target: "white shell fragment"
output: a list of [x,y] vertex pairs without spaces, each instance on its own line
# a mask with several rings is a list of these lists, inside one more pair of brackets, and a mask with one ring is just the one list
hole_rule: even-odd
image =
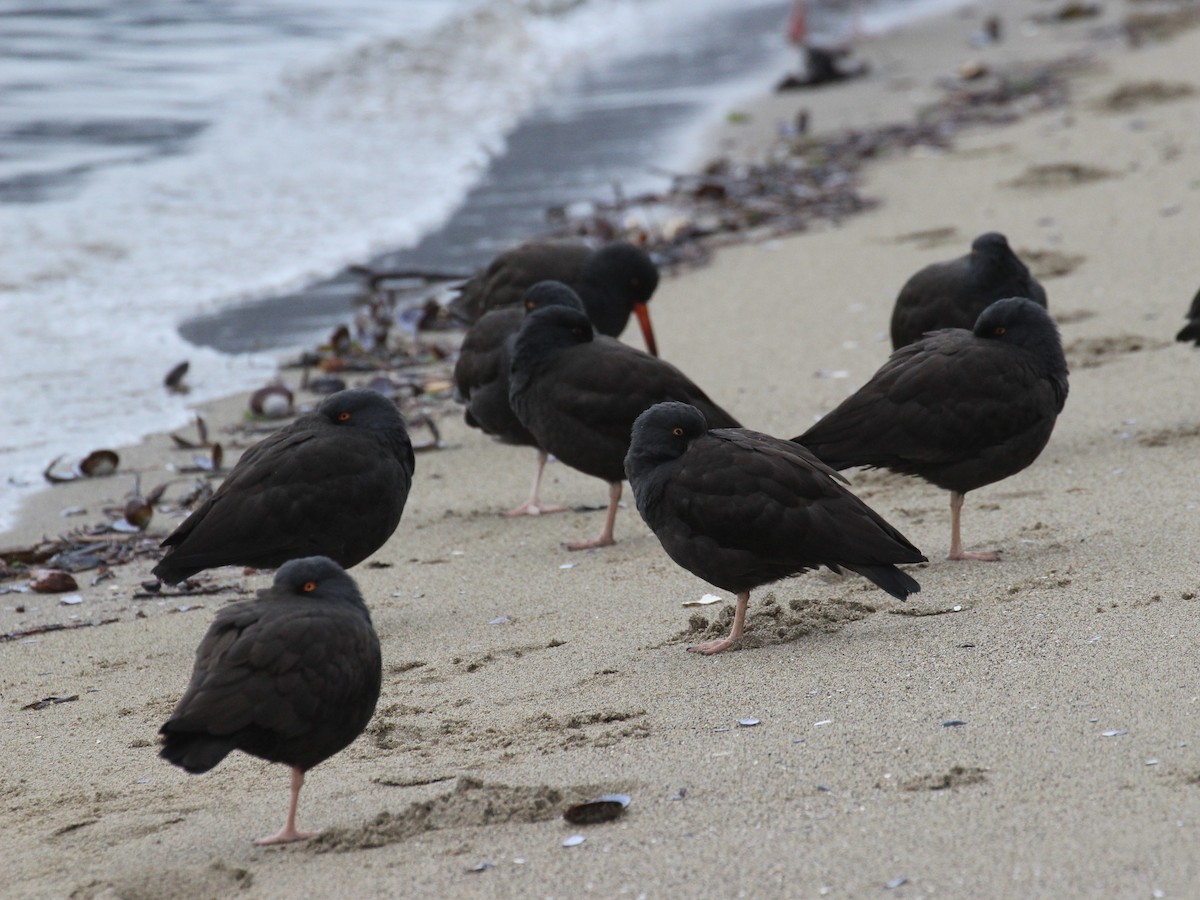
[[746,717],[738,720],[738,727],[753,727],[760,724],[760,719],[753,717]]
[[578,834],[565,838],[562,842],[561,846],[568,848],[578,846],[586,841],[586,836],[579,834]]
[[721,602],[722,598],[720,596],[712,594],[706,594],[697,600],[693,600],[683,601],[682,606],[687,607],[705,606]]

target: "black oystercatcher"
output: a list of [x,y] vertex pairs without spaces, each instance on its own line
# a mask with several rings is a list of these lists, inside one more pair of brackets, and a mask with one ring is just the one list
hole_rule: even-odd
[[270,762],[284,763],[292,768],[291,795],[286,823],[278,833],[254,841],[261,845],[303,840],[314,834],[295,829],[299,793],[307,771],[348,746],[364,730],[374,712],[381,688],[381,651],[369,612],[353,580],[332,560],[319,556],[289,561],[277,571],[272,588],[260,590],[255,600],[236,603],[220,610],[198,648],[190,684],[168,721],[161,727],[162,745],[160,756],[191,773],[203,773],[213,768],[235,748]]
[[414,473],[414,453],[402,418],[394,403],[374,390],[344,390],[325,398],[315,413],[306,415],[247,450],[214,495],[195,511],[162,543],[169,550],[152,572],[166,584],[175,584],[207,568],[232,564],[272,569],[301,556],[325,555],[347,569],[363,560],[386,542],[399,523]]
[[824,565],[838,574],[845,568],[858,573],[900,600],[920,590],[919,584],[895,565],[927,560],[906,538],[840,483],[846,480],[798,444],[742,428],[709,429],[703,413],[691,405],[669,401],[653,406],[636,419],[625,467],[640,512],[673,560],[700,578],[738,595],[733,627],[727,638],[690,647],[691,651],[708,654],[722,652],[741,636],[751,589]]
[[587,317],[575,310],[559,306],[528,313],[517,336],[511,369],[510,398],[513,410],[543,448],[569,466],[609,482],[609,505],[604,529],[597,539],[566,544],[570,550],[607,546],[613,543],[613,529],[624,476],[624,463],[634,419],[652,404],[675,399],[698,407],[715,427],[735,427],[739,424],[673,365],[611,339],[595,335]]
[[1025,297],[1045,308],[1048,303],[1044,289],[1010,248],[1004,235],[990,231],[976,238],[969,254],[953,260],[929,265],[914,274],[901,289],[894,306],[891,322],[892,348],[898,349],[917,340],[930,331],[946,328],[971,329],[984,309],[997,300],[1012,297]]
[[550,305],[564,305],[583,311],[584,307],[577,294],[561,282],[545,281],[535,285],[526,292],[522,306],[492,310],[484,314],[470,329],[464,339],[454,371],[456,399],[466,404],[465,419],[467,424],[510,444],[534,447],[537,451],[537,467],[530,496],[522,505],[508,512],[508,516],[544,514],[563,511],[565,507],[543,505],[540,500],[540,485],[548,455],[516,417],[509,402],[509,371],[516,334],[527,312]]
[[1182,342],[1191,342],[1200,347],[1200,291],[1198,291],[1193,300],[1186,316],[1188,323],[1176,334],[1176,340]]
[[960,530],[960,512],[966,492],[1008,477],[1030,465],[1045,448],[1068,393],[1068,371],[1057,326],[1045,308],[1025,298],[1009,298],[992,303],[980,316],[972,331],[944,328],[896,351],[867,383],[795,440],[836,470],[865,465],[917,476],[951,492],[951,559],[998,559],[996,553],[963,551]]
[[470,322],[476,322],[486,311],[520,305],[527,290],[539,281],[552,280],[564,283],[580,296],[589,319],[598,333],[616,338],[624,330],[631,312],[636,313],[647,349],[653,356],[658,354],[647,305],[657,286],[659,275],[656,266],[644,250],[628,242],[618,241],[594,249],[585,244],[567,241],[530,241],[497,256],[484,272],[467,281],[449,307],[455,314]]

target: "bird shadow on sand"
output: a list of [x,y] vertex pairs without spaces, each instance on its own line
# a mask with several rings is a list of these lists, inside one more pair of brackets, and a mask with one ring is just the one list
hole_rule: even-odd
[[[452,828],[475,827],[513,823],[526,824],[546,821],[559,817],[568,806],[614,790],[614,786],[577,785],[564,787],[491,784],[470,777],[459,777],[452,789],[431,799],[412,803],[397,812],[381,812],[373,821],[357,827],[328,829],[308,845],[313,852],[343,852],[375,848],[401,842],[428,832]],[[631,793],[631,785],[618,785],[621,790]]]
[[[876,605],[842,596],[817,599],[796,598],[782,604],[774,592],[768,592],[761,601],[752,603],[747,616],[744,635],[736,643],[733,649],[751,649],[792,642],[815,632],[834,633],[850,623],[864,619],[879,609]],[[730,632],[735,608],[727,604],[711,621],[702,615],[694,614],[689,620],[689,627],[676,635],[673,641],[692,643],[723,637]],[[873,585],[864,584],[861,591],[879,593]]]

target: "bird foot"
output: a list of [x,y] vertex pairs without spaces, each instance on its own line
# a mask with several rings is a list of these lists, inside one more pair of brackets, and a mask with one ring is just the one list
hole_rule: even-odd
[[950,560],[1000,561],[1000,556],[997,552],[989,551],[963,551],[961,550],[956,553],[952,551],[946,558]]
[[254,844],[258,846],[267,846],[307,840],[319,835],[321,831],[310,832],[298,830],[286,826],[275,834],[254,840]]
[[565,542],[563,546],[567,549],[572,551],[594,549],[613,545],[617,542],[611,537],[602,536],[593,539],[580,541],[569,542]]
[[705,655],[713,655],[724,651],[730,648],[734,643],[734,639],[726,637],[722,639],[710,641],[688,647],[688,652],[699,653]]
[[532,501],[527,501],[520,506],[503,514],[506,517],[515,517],[525,515],[535,516],[566,511],[568,508],[564,506],[548,506]]

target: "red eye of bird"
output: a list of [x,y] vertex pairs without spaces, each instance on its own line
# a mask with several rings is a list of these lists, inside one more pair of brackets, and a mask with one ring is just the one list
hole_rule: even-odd
[[339,422],[343,422],[347,421],[351,419],[351,413],[347,411],[344,411],[338,414],[337,419]]
[[1006,328],[1002,326],[998,326],[993,329],[994,336],[998,337],[1003,336],[1006,332]]
[[317,581],[310,580],[305,582],[302,588],[303,592],[311,592],[316,590],[317,586]]
[[684,434],[684,430],[681,426],[677,426],[672,429],[672,434],[675,436],[681,436]]

